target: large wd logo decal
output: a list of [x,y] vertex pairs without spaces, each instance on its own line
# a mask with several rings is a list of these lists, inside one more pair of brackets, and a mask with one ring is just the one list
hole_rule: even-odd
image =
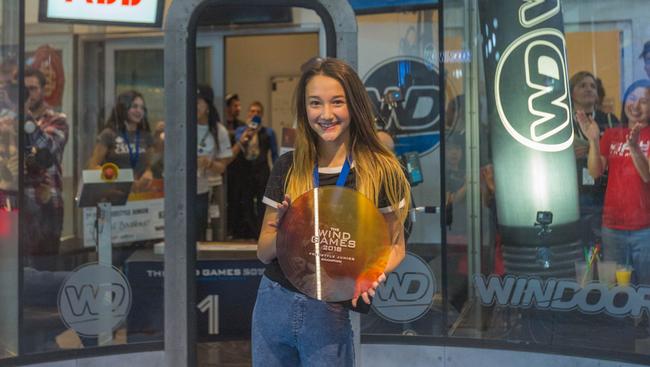
[[[571,126],[571,114],[569,106],[569,92],[564,51],[566,46],[564,36],[559,30],[548,28],[541,28],[520,36],[506,48],[497,65],[494,85],[497,110],[502,123],[509,134],[520,143],[532,149],[547,152],[557,152],[568,148],[573,143],[573,130]],[[521,80],[520,76],[525,76],[525,80]],[[525,11],[519,15],[524,16]]]
[[414,321],[425,315],[432,306],[433,298],[437,288],[437,282],[428,264],[417,255],[407,252],[406,256],[400,265],[392,272],[388,274],[385,282],[378,287],[372,303],[372,308],[378,315],[386,320],[399,323],[404,323]]
[[89,263],[78,268],[69,275],[59,290],[58,301],[58,307],[62,320],[66,326],[73,329],[82,336],[92,337],[115,330],[125,321],[131,306],[131,289],[125,276],[115,267],[102,265],[95,263]]
[[364,77],[364,82],[367,91],[385,125],[384,128],[394,133],[397,154],[416,151],[421,154],[428,153],[437,147],[440,141],[439,132],[440,109],[439,102],[439,75],[437,70],[420,58],[400,56],[383,61],[370,70]]

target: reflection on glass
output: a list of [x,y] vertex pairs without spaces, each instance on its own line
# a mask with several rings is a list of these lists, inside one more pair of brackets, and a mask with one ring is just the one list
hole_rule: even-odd
[[2,29],[0,33],[0,358],[18,355],[18,349],[18,226],[19,220],[18,203],[19,161],[18,136],[18,64],[19,60],[18,49],[18,34],[19,20],[18,13],[19,1],[3,1],[0,5],[0,10],[2,14]]

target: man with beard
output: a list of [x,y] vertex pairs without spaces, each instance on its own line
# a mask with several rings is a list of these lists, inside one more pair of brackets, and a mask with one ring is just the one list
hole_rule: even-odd
[[59,250],[63,221],[63,196],[62,163],[63,153],[68,137],[69,128],[65,116],[52,110],[44,100],[46,78],[40,70],[26,69],[24,79],[25,87],[28,92],[28,97],[25,103],[25,121],[26,145],[24,191],[25,195],[22,237],[24,241],[25,265],[41,270],[51,270]]

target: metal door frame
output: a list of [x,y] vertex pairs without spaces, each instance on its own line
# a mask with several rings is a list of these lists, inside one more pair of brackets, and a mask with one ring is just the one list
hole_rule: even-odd
[[174,0],[169,9],[164,27],[165,39],[165,102],[166,136],[175,136],[175,144],[166,145],[164,163],[167,168],[165,176],[165,273],[164,282],[165,336],[165,364],[170,367],[197,366],[196,341],[197,337],[195,303],[196,299],[195,278],[196,252],[194,226],[195,219],[194,210],[187,204],[193,202],[196,194],[196,130],[187,122],[196,120],[196,86],[195,53],[198,18],[201,11],[209,5],[222,5],[272,7],[299,7],[314,10],[320,17],[325,30],[326,56],[340,58],[357,68],[357,25],[354,11],[346,0]]

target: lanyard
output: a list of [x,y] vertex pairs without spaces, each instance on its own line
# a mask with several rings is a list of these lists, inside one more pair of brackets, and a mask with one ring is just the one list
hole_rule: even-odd
[[204,152],[204,148],[206,148],[206,140],[208,136],[211,132],[209,126],[208,128],[201,139],[198,145],[198,149],[197,150],[198,154],[203,154]]
[[[350,171],[351,163],[351,157],[349,156],[345,161],[336,183],[336,186],[343,187],[345,184],[348,175]],[[320,186],[319,174],[318,169],[318,162],[316,161],[313,173],[314,185],[314,189]]]
[[140,132],[139,128],[136,132],[135,153],[132,151],[130,143],[128,136],[128,132],[124,131],[123,134],[123,138],[125,139],[129,154],[129,158],[131,165],[131,169],[135,169],[139,160],[139,156],[140,152],[139,153],[140,137]]

